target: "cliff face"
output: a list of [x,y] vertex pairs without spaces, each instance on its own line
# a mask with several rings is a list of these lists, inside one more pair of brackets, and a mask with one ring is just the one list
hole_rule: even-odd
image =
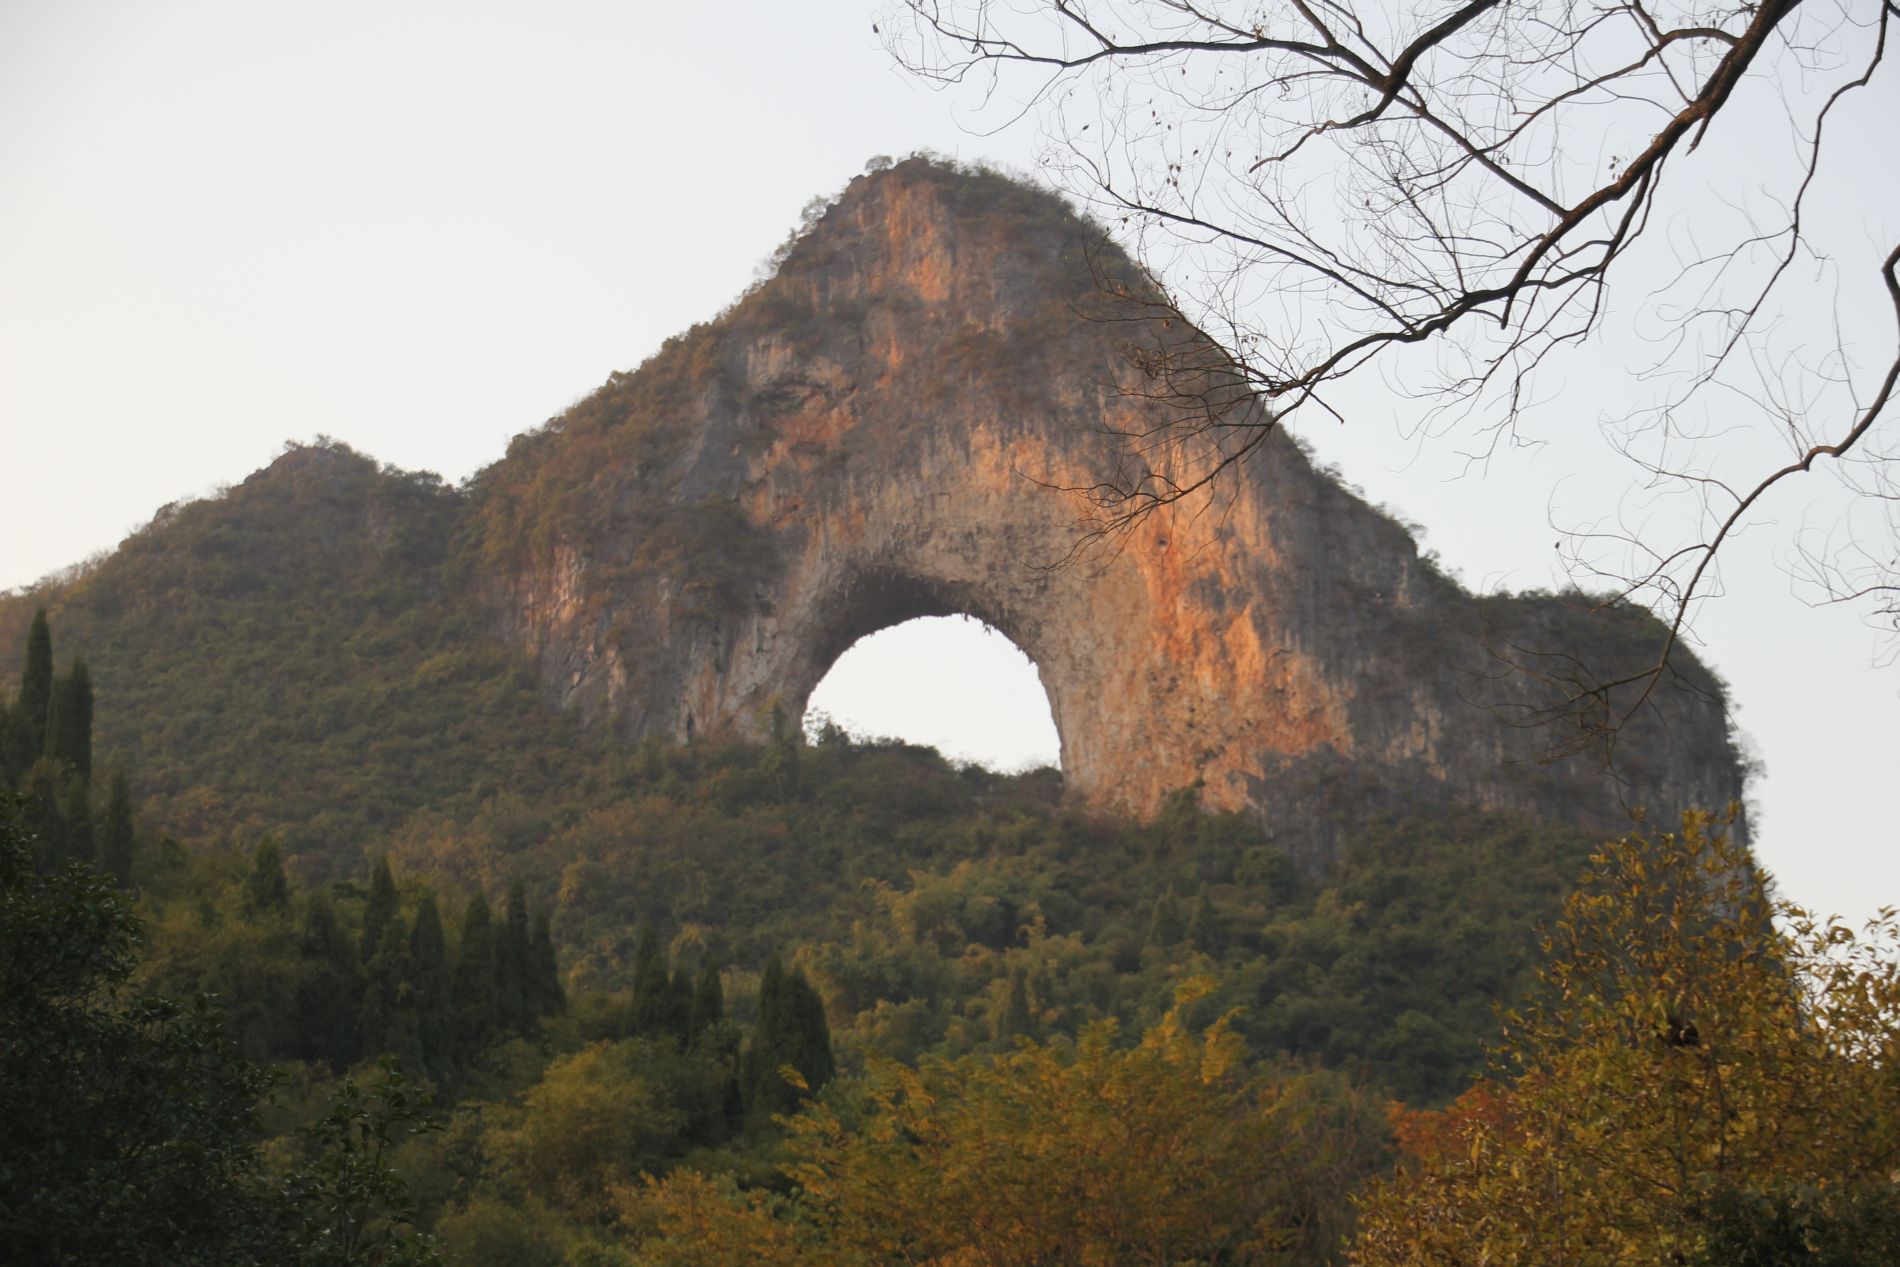
[[[1718,688],[1694,665],[1664,687],[1619,744],[1620,782],[1590,755],[1543,763],[1550,732],[1512,724],[1551,702],[1533,674],[1506,673],[1490,647],[1573,652],[1602,669],[1655,648],[1652,625],[1566,599],[1474,600],[1422,562],[1404,530],[1315,471],[1293,443],[1275,435],[1211,501],[1193,500],[1110,541],[1086,542],[1082,502],[1059,489],[1093,486],[1128,462],[1129,437],[1192,420],[1198,403],[1159,393],[1131,349],[1192,346],[1199,337],[1103,300],[1100,277],[1140,278],[1098,235],[1052,200],[999,179],[910,162],[855,182],[761,289],[513,448],[473,489],[493,603],[503,627],[535,656],[557,701],[632,737],[766,732],[774,710],[795,721],[820,677],[857,637],[917,615],[969,613],[999,628],[1036,661],[1052,704],[1068,786],[1094,805],[1147,813],[1169,792],[1200,781],[1205,804],[1254,811],[1303,852],[1323,852],[1329,815],[1440,797],[1613,826],[1624,805],[1726,804],[1742,792]],[[1176,478],[1202,471],[1212,451],[1174,455]]]

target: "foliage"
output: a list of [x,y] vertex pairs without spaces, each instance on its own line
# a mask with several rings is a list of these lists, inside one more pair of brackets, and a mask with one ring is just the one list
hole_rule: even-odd
[[186,1007],[154,999],[123,1000],[120,992],[132,971],[139,942],[139,922],[108,879],[75,863],[44,874],[11,801],[0,803],[0,1259],[25,1263],[216,1263],[272,1261],[279,1230],[280,1208],[258,1178],[252,1106],[265,1081],[223,1035],[217,1016],[202,998]]
[[881,1063],[843,1109],[822,1100],[791,1120],[795,1203],[737,1191],[689,1170],[621,1194],[621,1217],[654,1263],[712,1262],[711,1251],[768,1264],[952,1262],[984,1267],[1036,1264],[1280,1263],[1320,1261],[1338,1230],[1335,1194],[1380,1157],[1376,1130],[1367,1130],[1364,1108],[1334,1079],[1248,1070],[1243,1045],[1224,1019],[1195,1034],[1183,1015],[1207,984],[1191,983],[1157,1025],[1130,1048],[1115,1043],[1113,1024],[1092,1025],[1075,1043],[1023,1044],[1009,1054],[906,1066]]
[[395,1148],[411,1134],[440,1129],[440,1124],[394,1064],[386,1060],[366,1086],[347,1076],[338,1088],[326,1113],[306,1131],[317,1154],[292,1180],[288,1190],[303,1212],[296,1262],[309,1267],[351,1267],[356,1264],[374,1264],[378,1267],[426,1267],[439,1261],[430,1238],[412,1233],[415,1209],[406,1184],[390,1165]]
[[1505,1014],[1500,1083],[1476,1088],[1445,1113],[1401,1116],[1399,1133],[1411,1163],[1367,1197],[1355,1262],[1376,1265],[1511,1261],[1582,1264],[1688,1260],[1757,1234],[1792,1235],[1805,1222],[1819,1229],[1817,1245],[1845,1227],[1892,1244],[1892,1186],[1862,1187],[1866,1177],[1890,1176],[1900,1162],[1900,1085],[1892,1076],[1900,1025],[1900,930],[1891,916],[1870,924],[1866,938],[1769,899],[1763,879],[1708,815],[1686,814],[1680,832],[1625,839],[1602,849],[1547,940],[1549,961],[1529,1002]]

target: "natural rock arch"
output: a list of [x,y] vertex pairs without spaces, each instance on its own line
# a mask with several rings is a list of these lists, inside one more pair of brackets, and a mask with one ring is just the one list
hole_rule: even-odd
[[1071,487],[1093,485],[1127,456],[1127,439],[1195,408],[1192,400],[1159,399],[1128,348],[1184,336],[1156,321],[1100,320],[1102,273],[1133,269],[1055,200],[1002,179],[915,161],[857,180],[760,289],[514,447],[476,486],[502,619],[536,654],[556,698],[635,737],[766,732],[773,709],[795,718],[831,663],[859,637],[912,616],[968,613],[996,626],[1037,663],[1056,719],[1067,786],[1088,804],[1148,813],[1171,791],[1197,782],[1209,806],[1253,811],[1304,851],[1322,850],[1341,813],[1437,797],[1608,824],[1628,805],[1726,804],[1741,792],[1719,688],[1692,662],[1621,742],[1623,779],[1587,756],[1541,763],[1548,735],[1511,724],[1543,703],[1533,677],[1501,673],[1485,646],[1563,647],[1593,658],[1653,649],[1653,628],[1573,599],[1477,600],[1423,562],[1406,531],[1319,473],[1287,438],[1275,435],[1219,500],[1170,510],[1091,550]]

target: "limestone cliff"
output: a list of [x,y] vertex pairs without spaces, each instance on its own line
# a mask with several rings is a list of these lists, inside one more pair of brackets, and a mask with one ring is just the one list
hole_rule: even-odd
[[1742,793],[1719,688],[1688,658],[1620,742],[1616,777],[1591,753],[1545,763],[1550,732],[1513,724],[1551,702],[1535,674],[1504,671],[1498,647],[1572,654],[1605,666],[1655,647],[1652,624],[1572,598],[1474,599],[1422,561],[1406,531],[1320,474],[1288,439],[1275,435],[1213,502],[1190,503],[1076,557],[1083,504],[1057,489],[1092,486],[1128,459],[1128,438],[1189,417],[1194,403],[1156,393],[1138,352],[1199,337],[1103,301],[1104,275],[1141,287],[1135,269],[1056,200],[997,178],[912,161],[856,181],[756,292],[512,448],[471,490],[497,622],[536,657],[551,697],[629,738],[763,733],[775,708],[794,719],[833,660],[860,636],[913,616],[967,612],[996,626],[1034,658],[1052,703],[1069,788],[1092,805],[1146,813],[1171,791],[1200,781],[1206,804],[1254,811],[1309,858],[1325,852],[1328,821],[1353,810],[1448,798],[1612,827],[1626,805],[1726,804]]

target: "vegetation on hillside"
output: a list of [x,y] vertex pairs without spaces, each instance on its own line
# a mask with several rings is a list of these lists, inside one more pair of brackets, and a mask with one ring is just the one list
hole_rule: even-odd
[[[1007,776],[949,764],[928,750],[850,740],[658,747],[602,757],[571,782],[468,799],[406,821],[385,857],[344,878],[296,874],[269,833],[241,852],[141,831],[121,777],[97,806],[85,777],[84,666],[53,674],[54,627],[40,617],[28,629],[21,688],[0,711],[13,777],[53,798],[9,798],[0,817],[0,1206],[7,1252],[41,1261],[391,1263],[855,1266],[886,1262],[1364,1264],[1626,1260],[1632,1251],[1700,1264],[1873,1262],[1900,1247],[1894,1054],[1900,1042],[1900,963],[1890,922],[1868,943],[1770,904],[1761,879],[1706,820],[1603,848],[1500,814],[1363,824],[1334,876],[1305,877],[1253,822],[1203,811],[1188,788],[1147,823],[1089,818],[1064,808],[1053,771]],[[125,846],[99,850],[93,820],[124,820]],[[1493,1003],[1523,997],[1491,1054]]]

